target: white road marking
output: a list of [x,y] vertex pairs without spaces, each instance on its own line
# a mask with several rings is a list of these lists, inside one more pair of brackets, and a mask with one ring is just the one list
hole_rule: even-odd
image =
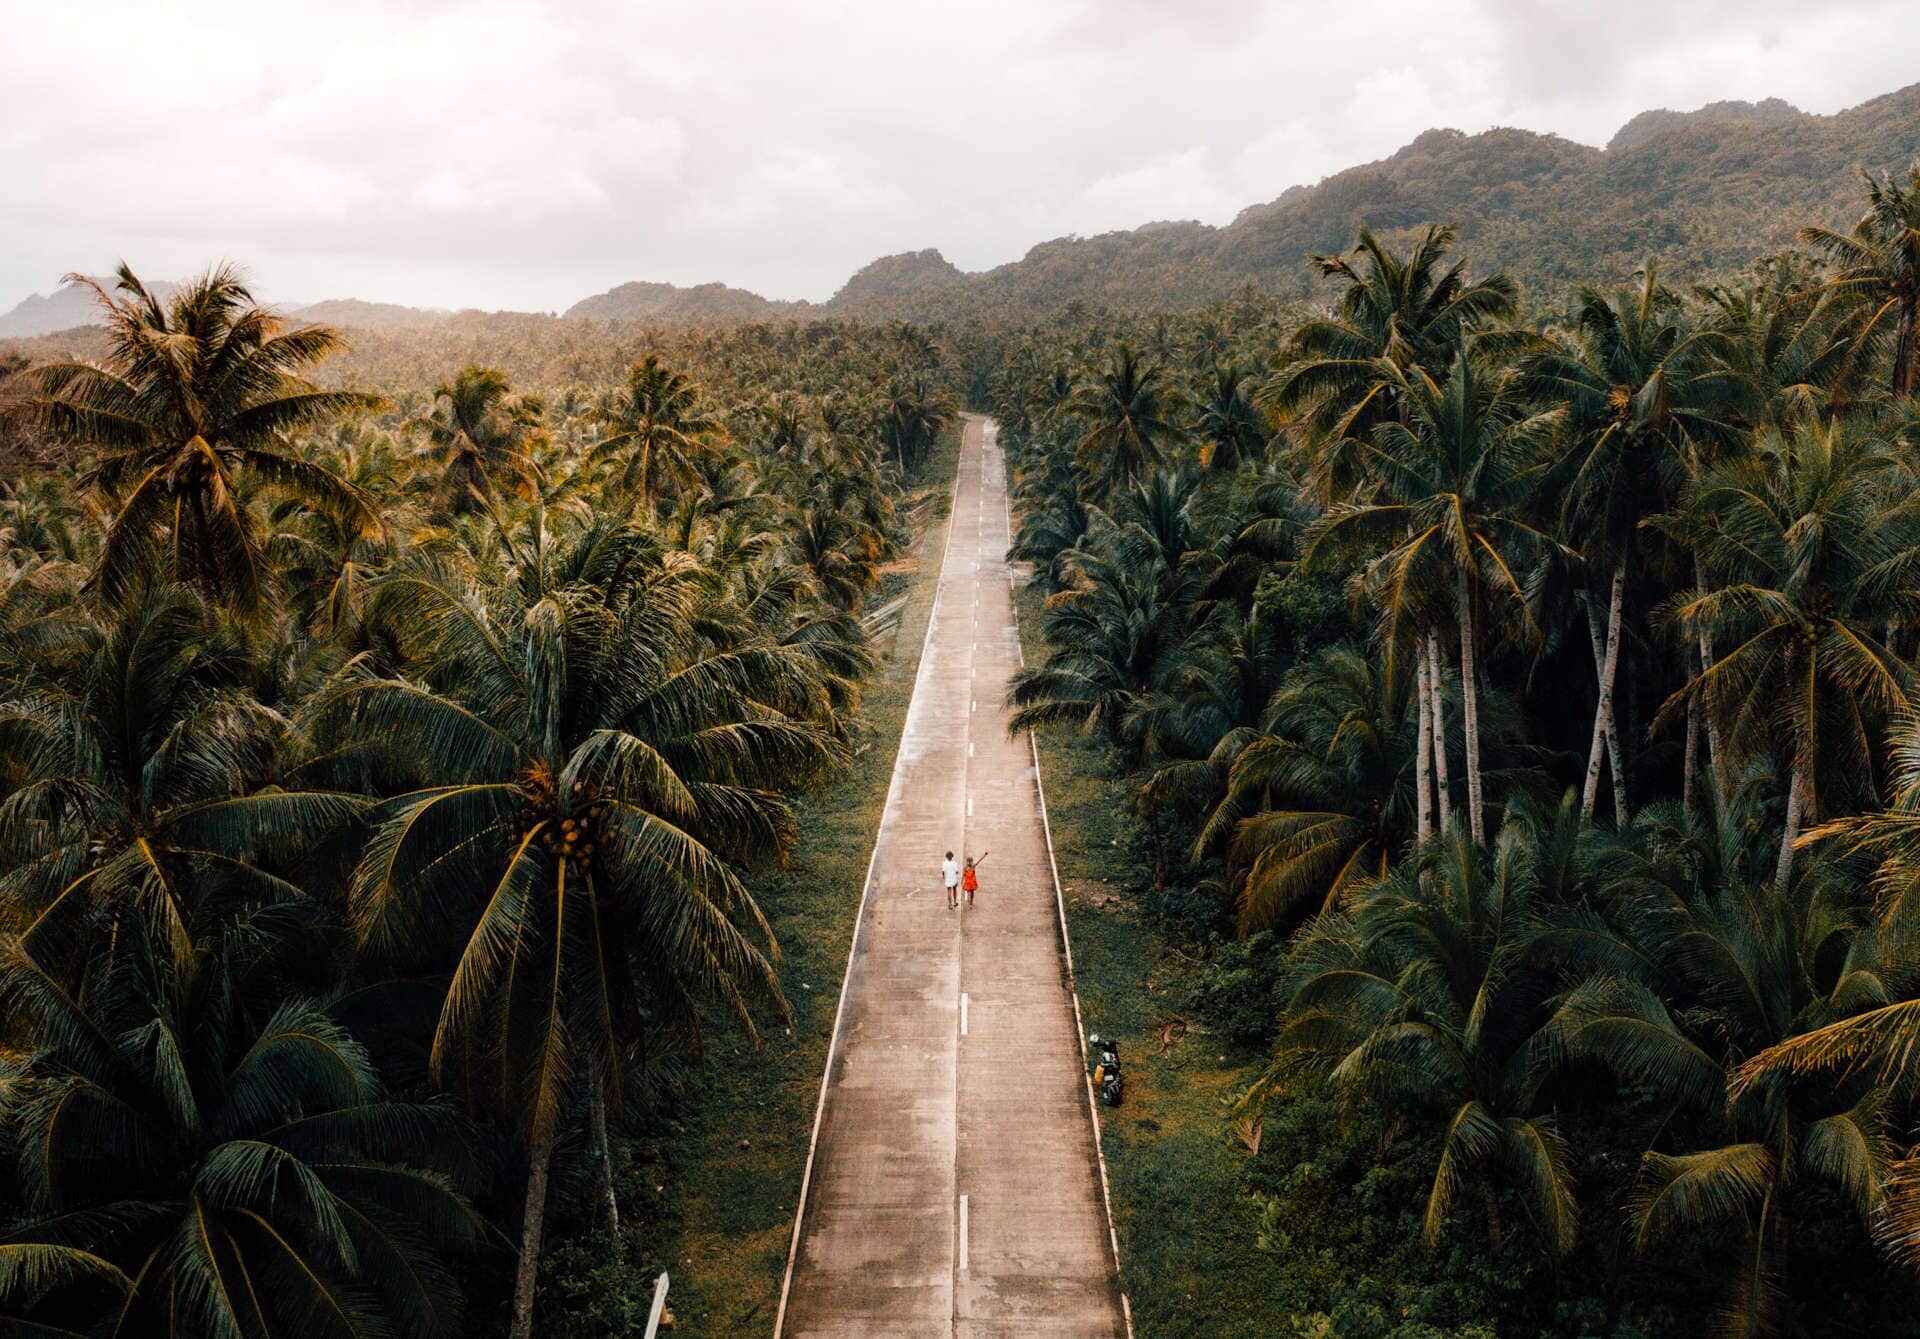
[[969,796],[967,802],[967,816],[972,818],[974,811],[974,801],[972,796]]
[[962,1273],[970,1272],[969,1253],[969,1196],[962,1194],[959,1200],[959,1268]]
[[975,746],[973,742],[969,742],[968,747],[968,755],[970,758],[974,756]]
[[963,992],[960,997],[960,1033],[964,1036],[969,1034],[969,997],[967,993]]

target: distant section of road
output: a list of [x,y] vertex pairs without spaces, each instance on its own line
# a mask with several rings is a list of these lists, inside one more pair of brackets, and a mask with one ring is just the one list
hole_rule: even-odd
[[[1015,1339],[1120,1339],[1126,1332],[1033,753],[1027,741],[1009,738],[1003,696],[1021,657],[1006,552],[1010,540],[1004,463],[990,422],[968,419],[936,602],[872,863],[843,993],[776,1332],[778,1339]],[[938,879],[945,851],[990,855],[974,908],[949,913]]]

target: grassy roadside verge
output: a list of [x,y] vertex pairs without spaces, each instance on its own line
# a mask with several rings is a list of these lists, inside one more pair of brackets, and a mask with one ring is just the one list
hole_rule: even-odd
[[932,496],[911,569],[894,574],[908,601],[896,630],[879,642],[885,659],[863,694],[855,756],[844,774],[797,804],[798,838],[786,868],[757,871],[749,881],[782,949],[781,978],[793,1015],[791,1036],[774,1026],[759,1051],[732,1029],[715,1032],[685,1085],[686,1096],[675,1116],[618,1150],[626,1262],[605,1265],[606,1250],[588,1234],[573,1247],[580,1263],[557,1267],[551,1282],[565,1316],[545,1336],[624,1334],[659,1269],[670,1271],[674,1336],[714,1337],[771,1333],[829,1038],[871,848],[877,832],[931,611],[959,446],[956,432],[925,467],[919,493]]
[[[1048,731],[1037,738],[1086,1027],[1118,1038],[1129,1081],[1123,1106],[1101,1112],[1124,1281],[1140,1336],[1156,1339],[1263,1339],[1291,1333],[1288,1311],[1276,1309],[1265,1280],[1277,1262],[1258,1247],[1261,1218],[1245,1187],[1246,1154],[1232,1136],[1228,1104],[1256,1073],[1260,1057],[1188,1025],[1179,1009],[1192,966],[1140,917],[1128,894],[1124,830],[1129,822],[1127,782],[1109,773],[1097,745],[1081,737]],[[1043,654],[1040,594],[1026,586],[1017,598],[1022,639],[1032,664]]]

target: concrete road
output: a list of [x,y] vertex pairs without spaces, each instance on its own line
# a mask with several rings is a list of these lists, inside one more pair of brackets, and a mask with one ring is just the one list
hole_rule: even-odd
[[[823,1087],[819,1121],[776,1333],[782,1339],[911,1339],[943,1335],[972,1339],[1116,1339],[1126,1331],[1033,755],[1028,740],[1008,738],[1004,695],[1021,658],[1006,553],[1010,537],[1004,463],[990,422],[968,419],[936,602],[876,847]],[[989,855],[975,906],[950,913],[939,882],[945,851]]]

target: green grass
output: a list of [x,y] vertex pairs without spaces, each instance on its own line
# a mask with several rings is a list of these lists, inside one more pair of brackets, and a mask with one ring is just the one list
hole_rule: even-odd
[[[1122,1106],[1100,1113],[1125,1286],[1140,1336],[1266,1339],[1290,1332],[1268,1302],[1264,1280],[1276,1262],[1258,1249],[1259,1212],[1244,1188],[1246,1153],[1233,1137],[1231,1104],[1258,1069],[1260,1056],[1228,1044],[1181,1016],[1180,1004],[1192,966],[1139,917],[1127,893],[1128,782],[1110,774],[1098,746],[1078,736],[1044,732],[1038,740],[1056,856],[1066,900],[1079,994],[1088,1031],[1118,1038],[1128,1083]],[[1018,598],[1022,637],[1033,661],[1045,644],[1039,632],[1040,596],[1029,586]]]
[[[912,567],[893,570],[884,597],[910,596],[897,630],[880,643],[886,659],[863,693],[855,758],[842,776],[799,801],[798,838],[785,868],[757,872],[750,882],[782,948],[781,979],[792,1013],[792,1034],[773,1026],[759,1050],[730,1030],[710,1037],[675,1117],[647,1138],[623,1140],[619,1153],[624,1259],[610,1262],[604,1244],[587,1230],[556,1261],[550,1279],[558,1314],[542,1335],[623,1334],[661,1267],[673,1275],[669,1300],[676,1338],[771,1333],[835,1010],[872,845],[877,834],[932,605],[945,526],[929,524]],[[946,517],[959,448],[955,435],[924,471],[935,521]]]

